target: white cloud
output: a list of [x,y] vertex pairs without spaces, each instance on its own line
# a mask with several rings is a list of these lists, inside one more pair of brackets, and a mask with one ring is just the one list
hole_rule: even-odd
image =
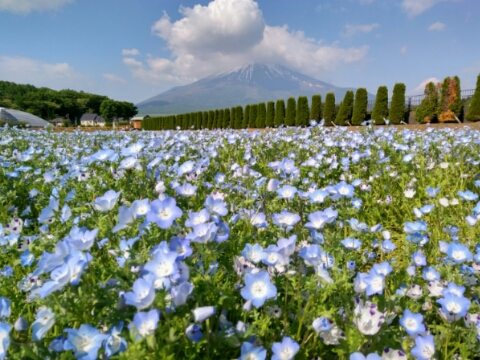
[[345,25],[345,31],[343,34],[344,37],[348,38],[353,36],[358,33],[369,33],[376,28],[380,26],[377,22],[372,24],[358,25],[353,25],[349,24]]
[[74,2],[76,0],[0,0],[0,11],[9,11],[15,13],[23,14],[27,14],[32,11],[36,11],[53,10],[58,9],[65,4]]
[[433,6],[437,3],[446,0],[403,0],[401,4],[401,5],[406,12],[407,12],[408,16],[412,18],[418,15],[427,10]]
[[444,29],[446,25],[444,23],[440,22],[436,22],[432,24],[431,24],[428,29],[430,31],[440,31],[444,30]]
[[428,83],[432,82],[435,84],[436,84],[442,81],[434,77],[432,77],[427,79],[426,79],[420,83],[417,87],[412,90],[408,92],[408,95],[412,95],[411,96],[424,94],[424,92],[425,88]]
[[145,62],[140,62],[132,58],[124,58],[124,62],[135,77],[152,84],[168,83],[172,85],[191,82],[216,72],[227,70],[245,63],[257,62],[262,63],[276,63],[317,77],[334,69],[341,65],[361,61],[369,50],[367,46],[344,48],[333,45],[327,45],[315,39],[307,38],[302,31],[290,31],[287,26],[267,26],[257,3],[252,0],[214,0],[206,6],[197,5],[192,8],[181,7],[180,11],[183,17],[179,20],[172,23],[166,13],[152,26],[152,33],[165,40],[172,56],[168,58],[159,58],[148,54]]
[[134,48],[130,49],[123,49],[122,51],[122,55],[125,55],[136,56],[140,54],[139,50],[138,50]]
[[404,55],[407,53],[407,47],[406,45],[400,48],[400,53]]
[[0,79],[23,84],[31,84],[36,86],[49,87],[54,89],[71,88],[75,88],[75,83],[84,80],[84,76],[78,73],[67,63],[63,63],[51,64],[28,58],[15,56],[0,56]]
[[110,82],[118,84],[125,84],[126,82],[126,80],[121,77],[118,76],[110,73],[106,73],[108,74],[103,74],[103,77]]

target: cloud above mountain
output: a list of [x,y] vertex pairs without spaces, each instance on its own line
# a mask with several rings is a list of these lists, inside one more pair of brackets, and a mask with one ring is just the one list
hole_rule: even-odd
[[33,11],[37,11],[52,10],[58,9],[65,4],[74,2],[76,0],[0,0],[0,11],[9,11],[14,13],[23,14],[27,14]]
[[167,82],[172,84],[181,84],[193,81],[215,72],[223,71],[248,62],[269,63],[276,63],[317,76],[337,68],[341,65],[360,61],[366,57],[368,46],[343,48],[335,44],[326,44],[316,39],[306,37],[303,31],[292,31],[286,26],[270,26],[266,23],[261,10],[254,0],[213,0],[207,6],[197,5],[191,8],[180,6],[181,19],[172,22],[167,12],[152,26],[152,33],[165,41],[171,54],[170,58],[148,55],[144,61],[126,57],[123,63],[130,69],[132,76],[147,83],[156,84]]

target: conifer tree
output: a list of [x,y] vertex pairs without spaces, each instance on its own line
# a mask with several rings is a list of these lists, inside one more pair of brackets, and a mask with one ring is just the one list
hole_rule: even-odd
[[267,111],[265,102],[262,102],[258,104],[257,115],[256,124],[256,128],[262,129],[265,128],[266,118]]
[[320,94],[316,94],[312,96],[312,102],[310,112],[310,120],[315,120],[319,123],[322,118],[322,111],[321,96]]
[[342,126],[347,124],[347,121],[351,123],[352,119],[354,104],[354,95],[353,91],[350,90],[346,92],[343,100],[340,104],[338,111],[335,118],[335,124]]
[[377,91],[374,107],[372,112],[371,119],[374,120],[376,125],[380,125],[385,124],[384,118],[387,119],[388,117],[388,88],[385,86],[380,86]]
[[249,128],[255,128],[256,126],[257,117],[258,113],[258,104],[252,104],[250,107],[250,111],[248,125]]
[[295,125],[296,111],[296,102],[295,98],[291,97],[287,100],[286,116],[285,119],[285,125],[288,126],[293,126]]
[[243,110],[242,106],[238,106],[236,107],[235,120],[235,129],[241,129],[243,121]]
[[208,113],[208,117],[207,128],[211,130],[213,125],[214,118],[215,112],[213,110],[209,110]]
[[202,117],[202,129],[207,129],[208,127],[208,111],[204,111]]
[[308,98],[305,96],[299,96],[298,98],[295,122],[295,126],[307,126],[309,121],[309,115],[308,102]]
[[405,120],[406,111],[405,106],[405,94],[406,88],[403,83],[396,83],[393,90],[392,100],[389,112],[389,119],[391,124],[400,124],[400,122]]
[[219,117],[217,123],[217,128],[219,129],[223,128],[224,120],[224,111],[225,113],[224,109],[220,109],[219,112]]
[[441,99],[438,107],[437,114],[439,114],[438,118],[440,122],[451,122],[456,121],[456,117],[461,117],[462,107],[462,103],[460,93],[460,81],[457,76],[452,78],[448,77],[444,79],[441,90]]
[[249,125],[251,113],[251,105],[249,104],[245,106],[244,111],[244,115],[241,128],[245,129],[250,126]]
[[438,88],[433,82],[429,82],[425,87],[424,94],[425,96],[420,105],[416,108],[415,113],[415,120],[419,123],[429,123],[437,121],[438,96]]
[[325,119],[325,126],[332,126],[334,122],[335,116],[335,97],[334,93],[330,92],[326,94],[326,98],[325,103],[323,114],[323,118]]
[[279,127],[284,124],[285,118],[285,103],[283,99],[278,99],[280,100],[277,100],[275,108],[275,114],[274,125],[275,127]]
[[265,122],[266,127],[272,128],[274,126],[275,110],[275,105],[273,101],[269,101],[267,105],[266,120],[266,124]]
[[228,128],[230,123],[230,109],[226,107],[224,115],[224,119],[222,127],[224,129]]
[[230,113],[230,121],[228,125],[230,129],[235,129],[236,119],[235,120],[236,114],[236,107],[232,107]]
[[366,88],[358,88],[355,95],[355,99],[353,112],[352,117],[352,124],[357,126],[361,124],[365,120],[367,111],[368,101],[368,94]]
[[219,111],[218,109],[214,111],[214,120],[212,125],[212,129],[216,129],[217,127],[219,115]]
[[198,130],[199,129],[201,129],[202,119],[203,114],[201,113],[203,112],[199,111],[197,113],[196,126],[194,127]]
[[465,118],[469,121],[475,122],[480,121],[480,73],[477,77],[477,79],[476,86],[474,94],[472,98],[466,115]]
[[184,120],[183,129],[185,130],[189,129],[190,119],[190,113],[188,113],[184,115]]

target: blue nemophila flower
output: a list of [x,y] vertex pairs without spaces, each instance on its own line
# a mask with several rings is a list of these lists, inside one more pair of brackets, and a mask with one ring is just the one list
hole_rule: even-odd
[[20,254],[21,265],[24,266],[30,266],[33,262],[35,258],[35,256],[27,249],[21,256]]
[[76,358],[86,360],[93,360],[97,359],[98,351],[101,347],[103,342],[108,339],[108,335],[102,334],[95,328],[90,325],[84,324],[77,329],[68,328],[63,330],[68,333],[67,339],[64,345],[64,350],[73,350]]
[[396,249],[396,245],[389,239],[382,241],[381,249],[383,253],[389,253]]
[[350,198],[353,197],[354,193],[354,188],[352,185],[348,184],[344,181],[342,181],[335,185],[334,188],[339,196],[342,197],[346,197]]
[[442,187],[432,188],[434,187],[429,187],[426,189],[427,195],[431,198],[436,197],[438,194],[441,188]]
[[202,322],[212,316],[216,313],[216,311],[215,307],[211,306],[207,306],[203,307],[199,307],[195,309],[192,311],[194,316],[195,322]]
[[324,202],[327,197],[329,196],[329,192],[319,189],[316,190],[308,193],[308,197],[310,198],[310,201],[312,204],[316,203],[320,204]]
[[289,199],[289,200],[293,199],[295,195],[298,191],[296,187],[288,185],[284,185],[283,187],[277,189],[276,191],[279,199]]
[[0,318],[6,318],[10,317],[11,313],[11,303],[9,299],[4,297],[0,297]]
[[195,164],[193,161],[189,160],[179,166],[177,173],[178,176],[181,176],[185,174],[189,174],[195,171]]
[[122,330],[125,323],[121,322],[120,323],[112,327],[109,331],[108,337],[105,342],[104,347],[104,353],[107,358],[109,358],[114,355],[126,351],[127,347],[127,343],[125,339],[120,336]]
[[358,209],[356,210],[360,209],[363,203],[361,199],[357,198],[355,198],[351,200],[351,205],[352,203],[353,208]]
[[145,337],[149,335],[153,334],[157,327],[160,317],[160,310],[153,309],[148,312],[139,312],[134,315],[133,322],[129,324],[128,328],[130,329],[135,328],[137,332],[137,341],[141,337]]
[[404,327],[407,333],[412,336],[426,331],[426,327],[423,323],[423,316],[419,313],[412,313],[409,309],[405,309],[402,318],[400,318],[399,322],[402,327]]
[[127,305],[131,305],[136,307],[139,310],[147,308],[152,304],[155,298],[155,290],[153,281],[149,281],[145,279],[141,278],[135,281],[133,285],[133,291],[125,293],[123,296]]
[[316,266],[320,264],[321,262],[321,258],[323,250],[322,249],[319,245],[315,244],[311,244],[301,248],[299,255],[302,259],[304,259],[306,265],[311,266]]
[[67,339],[67,337],[63,335],[59,335],[52,340],[48,347],[48,350],[51,352],[63,352],[64,350],[64,346]]
[[172,238],[169,245],[169,249],[172,251],[176,251],[177,253],[177,261],[181,261],[191,256],[193,252],[193,251],[190,245],[190,241],[187,239],[177,237],[173,237],[175,238]]
[[188,297],[192,292],[194,288],[193,285],[188,282],[184,282],[180,284],[171,288],[171,295],[173,304],[177,307],[185,304],[188,298]]
[[426,260],[426,256],[422,253],[418,251],[412,255],[412,259],[415,266],[420,267],[420,266],[424,266],[427,264]]
[[457,193],[459,197],[463,200],[468,201],[474,201],[478,199],[478,195],[469,190],[465,190],[467,191],[458,191]]
[[193,226],[193,232],[187,234],[186,239],[190,240],[190,241],[204,244],[210,241],[212,241],[216,239],[217,226],[213,221],[208,223],[204,223]]
[[188,197],[195,195],[198,187],[196,186],[194,186],[189,183],[184,183],[186,184],[176,187],[175,190],[178,195]]
[[94,208],[98,211],[102,212],[106,212],[112,209],[115,205],[122,191],[116,192],[112,190],[108,190],[103,196],[96,198],[93,204]]
[[440,280],[440,274],[437,270],[430,266],[431,267],[427,267],[423,268],[422,273],[422,275],[423,279],[429,282],[437,280]]
[[437,301],[442,307],[443,312],[452,316],[457,320],[461,317],[464,316],[470,307],[471,301],[463,296],[459,296],[453,293],[449,292],[444,294],[444,298],[438,299]]
[[318,333],[325,332],[331,329],[332,327],[333,321],[325,317],[321,317],[314,320],[312,324],[313,329]]
[[450,260],[451,260],[456,264],[462,263],[466,261],[471,261],[473,257],[472,253],[469,250],[465,245],[458,243],[452,243],[454,242],[450,243],[448,247],[447,254]]
[[308,217],[309,222],[305,223],[305,227],[310,230],[318,230],[324,228],[325,224],[329,224],[333,223],[336,219],[338,215],[338,211],[328,208],[323,211],[318,211],[310,214]]
[[32,326],[32,338],[34,341],[38,341],[42,339],[55,323],[55,314],[48,308],[40,308],[36,315],[36,319]]
[[210,219],[210,215],[207,209],[202,209],[201,211],[197,212],[189,212],[188,214],[188,218],[185,223],[185,226],[193,228],[196,224],[197,225],[208,222]]
[[445,296],[450,293],[456,295],[460,297],[463,297],[466,289],[464,286],[459,286],[452,282],[450,282],[446,288],[442,290],[442,295]]
[[348,270],[353,272],[356,268],[356,264],[355,261],[351,260],[347,262],[347,268]]
[[99,230],[95,229],[90,231],[85,227],[80,228],[74,228],[70,231],[69,236],[67,236],[65,240],[68,245],[73,248],[80,251],[84,251],[89,249],[92,247]]
[[428,360],[432,358],[435,354],[435,344],[433,335],[421,336],[422,335],[415,337],[415,342],[416,346],[411,350],[411,354],[417,358],[417,360]]
[[283,228],[289,227],[293,226],[300,221],[300,216],[297,214],[292,213],[286,210],[283,210],[279,213],[272,214],[272,219],[274,224]]
[[378,264],[374,264],[372,268],[375,272],[379,274],[384,276],[388,276],[393,270],[393,269],[389,263],[390,262],[383,262]]
[[347,238],[341,241],[341,242],[344,247],[350,250],[359,250],[362,244],[362,241],[358,239],[352,238]]
[[4,359],[6,356],[10,343],[10,333],[11,327],[10,325],[6,323],[0,322],[0,359]]
[[273,355],[271,360],[291,360],[299,350],[300,346],[291,338],[287,336],[283,338],[282,343],[273,343],[272,348]]
[[166,253],[160,250],[161,251],[156,252],[153,259],[145,264],[144,269],[152,273],[155,277],[160,278],[167,277],[172,275],[178,271],[178,267],[176,261],[178,255],[176,251],[170,251]]
[[132,208],[129,208],[125,206],[120,206],[118,210],[118,222],[112,230],[113,234],[128,227],[129,225],[130,224],[134,222],[136,215],[132,210]]
[[228,210],[224,201],[220,199],[216,199],[213,197],[209,195],[206,199],[204,204],[206,208],[212,215],[221,217],[226,215],[228,214]]
[[404,226],[404,232],[407,234],[413,234],[417,232],[426,232],[427,230],[427,223],[424,221],[416,221],[414,222],[406,222]]
[[371,269],[368,275],[363,280],[367,286],[366,288],[366,292],[367,296],[371,296],[372,295],[377,294],[381,295],[382,294],[385,287],[385,276],[376,272],[374,269]]
[[200,341],[200,340],[203,336],[203,334],[199,325],[195,324],[191,324],[186,328],[185,333],[188,339],[196,343]]
[[261,261],[265,259],[267,255],[264,251],[261,245],[257,244],[252,245],[250,244],[246,244],[245,248],[241,251],[241,255],[246,259],[251,262],[257,264]]
[[263,305],[266,300],[275,297],[277,294],[277,288],[270,281],[270,275],[265,271],[261,271],[253,275],[250,273],[245,276],[245,286],[241,289],[241,294],[244,299],[248,301],[252,301],[252,304],[257,308]]
[[256,347],[252,344],[248,342],[244,342],[241,347],[241,355],[239,359],[237,360],[264,360],[266,359],[267,351],[262,347]]
[[366,356],[361,353],[357,352],[350,354],[349,360],[380,360],[382,359],[379,355],[375,353],[371,353]]
[[180,208],[176,206],[176,199],[168,197],[163,200],[155,200],[150,203],[150,209],[147,214],[146,219],[150,222],[155,222],[160,228],[165,229],[169,228],[173,223],[177,219],[182,216],[183,212]]
[[24,317],[20,316],[17,320],[14,325],[14,329],[19,332],[25,331],[28,330],[29,326],[29,324],[27,320]]
[[349,224],[352,229],[352,230],[365,233],[366,232],[368,232],[368,225],[365,223],[360,223],[358,219],[353,218],[345,221],[349,223]]

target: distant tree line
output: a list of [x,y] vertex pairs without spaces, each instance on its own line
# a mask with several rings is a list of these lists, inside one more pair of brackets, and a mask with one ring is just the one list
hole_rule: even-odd
[[12,82],[0,81],[0,107],[10,108],[27,112],[38,116],[46,120],[51,120],[58,117],[69,118],[71,122],[78,121],[83,114],[88,113],[96,113],[102,115],[105,119],[110,120],[117,118],[123,118],[127,119],[137,114],[137,109],[133,103],[113,100],[105,96],[70,90],[63,90],[57,91],[47,88],[38,88],[32,85],[25,85],[17,84]]

